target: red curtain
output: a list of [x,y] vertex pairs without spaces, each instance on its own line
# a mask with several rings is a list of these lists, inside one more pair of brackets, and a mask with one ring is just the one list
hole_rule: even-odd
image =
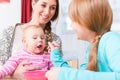
[[6,3],[10,2],[10,0],[0,0],[0,3]]
[[30,21],[32,8],[31,5],[32,0],[21,0],[21,23],[26,23]]

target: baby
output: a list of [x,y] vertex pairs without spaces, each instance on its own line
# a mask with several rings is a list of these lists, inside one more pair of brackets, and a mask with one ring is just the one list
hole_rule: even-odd
[[44,50],[46,46],[46,42],[44,33],[43,29],[39,26],[35,25],[28,25],[30,26],[26,26],[23,31],[22,42],[24,46],[24,48],[20,51],[14,55],[10,57],[6,63],[2,66],[0,68],[0,79],[6,77],[4,76],[10,75],[14,72],[20,62],[21,63],[23,61],[28,61],[32,63],[31,65],[24,66],[27,67],[39,66],[40,68],[40,70],[45,70],[45,71],[50,69],[53,66],[51,62],[50,61],[50,56],[48,52],[44,51]]

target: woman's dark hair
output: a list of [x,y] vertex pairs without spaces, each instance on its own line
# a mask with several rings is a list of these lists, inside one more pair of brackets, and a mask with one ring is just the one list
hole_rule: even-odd
[[51,41],[49,42],[53,41],[51,31],[51,22],[52,21],[53,21],[56,20],[59,14],[59,1],[57,0],[56,1],[57,6],[56,4],[56,10],[54,15],[51,20],[51,21],[50,21],[47,23],[44,29],[47,40],[47,41]]
[[[45,26],[45,28],[44,29],[47,41],[51,41],[50,42],[54,39],[52,39],[51,28],[51,22],[52,21],[53,21],[56,20],[59,14],[59,0],[56,0],[56,4],[57,4],[56,6],[56,10],[54,15],[51,20],[51,21],[49,21]],[[35,0],[35,2],[39,1],[40,0]]]

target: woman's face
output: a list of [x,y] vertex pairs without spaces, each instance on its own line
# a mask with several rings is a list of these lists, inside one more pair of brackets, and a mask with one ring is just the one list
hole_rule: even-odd
[[39,0],[36,2],[33,0],[32,4],[33,12],[32,19],[33,17],[35,21],[36,20],[39,24],[45,24],[49,22],[54,15],[56,10],[56,4],[57,6],[56,0]]

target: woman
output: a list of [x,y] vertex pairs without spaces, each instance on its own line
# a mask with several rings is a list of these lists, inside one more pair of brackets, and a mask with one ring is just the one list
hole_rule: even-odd
[[[22,35],[22,29],[24,29],[26,25],[38,25],[42,26],[43,30],[44,29],[47,39],[47,41],[51,41],[49,42],[53,41],[53,38],[55,42],[56,41],[58,40],[59,44],[61,44],[60,38],[56,35],[57,34],[51,33],[51,21],[53,21],[58,17],[59,7],[58,0],[48,0],[50,1],[44,0],[32,0],[32,7],[33,11],[31,21],[25,24],[18,26],[17,27],[16,32],[15,30],[15,34],[19,34],[19,36],[15,35],[17,36],[13,35],[15,36],[14,42],[16,45],[13,46],[12,51],[13,54],[19,50],[21,49],[22,45],[19,45],[19,46],[20,47],[15,47],[18,46],[18,45],[17,43],[21,41],[17,41],[20,40],[21,36],[20,38],[20,32]],[[16,39],[17,39],[16,42],[15,39]]]
[[86,52],[85,59],[84,57],[84,62],[80,65],[80,69],[74,69],[70,67],[69,66],[66,62],[66,61],[63,60],[59,51],[59,49],[56,49],[58,45],[54,43],[49,43],[49,45],[51,48],[51,55],[52,63],[59,68],[54,68],[49,71],[46,74],[46,78],[47,76],[48,80],[120,80],[120,64],[119,60],[120,54],[120,45],[118,45],[120,41],[120,34],[112,31],[110,31],[111,26],[113,18],[113,14],[110,6],[108,0],[72,0],[72,1],[69,7],[69,15],[72,21],[71,26],[75,31],[79,40],[83,40],[87,41],[91,43],[91,45]]
[[[7,30],[7,36],[9,36],[10,36],[9,39],[5,39],[7,38],[9,37],[6,37],[6,33],[4,36],[6,38],[3,40],[7,41],[5,42],[6,44],[7,42],[7,47],[5,43],[1,45],[5,45],[6,47],[3,49],[4,54],[5,52],[6,54],[9,53],[10,55],[15,53],[21,49],[23,48],[23,46],[21,42],[21,40],[22,30],[28,25],[38,25],[42,26],[43,30],[44,29],[46,37],[47,37],[47,41],[53,42],[51,41],[57,41],[61,46],[61,39],[55,34],[51,32],[51,21],[53,21],[57,19],[59,11],[59,1],[57,0],[32,0],[32,8],[33,10],[32,14],[31,21],[27,23],[18,25],[17,26],[12,28],[10,27],[8,28],[10,28],[8,32]],[[37,68],[39,67],[33,67],[30,69],[28,69],[24,68],[24,65],[29,65],[32,63],[28,62],[24,61],[26,62],[22,62],[18,67],[14,74],[14,78],[15,77],[21,80],[22,80],[23,76],[22,78],[23,74],[22,73],[27,70],[39,69]],[[8,34],[11,34],[11,37],[10,35]],[[4,52],[6,50],[8,51]]]

